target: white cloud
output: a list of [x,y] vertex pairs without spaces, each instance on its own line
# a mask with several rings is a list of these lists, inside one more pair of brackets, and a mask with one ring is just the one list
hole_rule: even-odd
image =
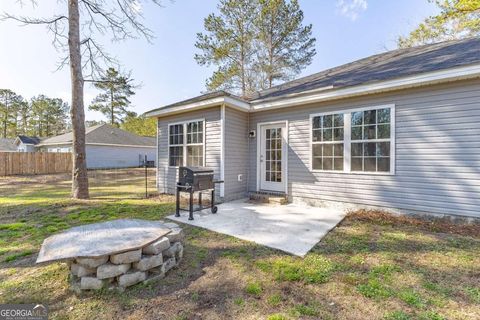
[[358,18],[359,14],[363,12],[367,9],[367,0],[338,0],[337,3],[337,7],[340,14],[354,21]]

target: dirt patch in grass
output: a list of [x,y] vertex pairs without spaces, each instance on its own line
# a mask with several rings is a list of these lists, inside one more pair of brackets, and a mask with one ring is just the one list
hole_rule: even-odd
[[356,210],[348,213],[345,223],[351,223],[357,221],[380,224],[380,225],[401,226],[410,226],[422,230],[426,230],[431,232],[455,234],[475,237],[480,235],[480,221],[470,222],[472,223],[460,222],[454,222],[450,219],[446,218],[422,217],[422,218],[405,215],[399,215],[390,213],[385,211],[373,210]]
[[65,197],[69,191],[69,182],[56,178],[45,184],[37,178],[33,181],[23,178],[16,182],[15,188],[0,187],[0,253],[0,303],[47,303],[50,309],[52,319],[304,319],[423,319],[480,319],[480,234],[474,225],[451,224],[447,221],[427,221],[406,216],[396,216],[376,211],[359,211],[350,214],[303,258],[296,257],[248,242],[187,225],[183,226],[187,236],[183,262],[179,267],[170,271],[167,277],[153,284],[134,286],[122,293],[104,291],[77,296],[68,290],[68,267],[61,263],[35,265],[35,257],[44,238],[72,226],[121,218],[162,219],[174,211],[173,196],[162,196],[143,199],[136,197],[138,182],[135,178],[120,191],[127,196],[115,196],[111,185],[94,187],[95,194],[102,196],[88,201],[73,201]]

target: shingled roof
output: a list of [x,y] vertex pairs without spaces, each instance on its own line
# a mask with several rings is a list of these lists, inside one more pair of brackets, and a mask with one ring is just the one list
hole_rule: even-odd
[[40,143],[41,139],[37,137],[34,137],[22,135],[18,135],[17,139],[18,138],[23,144],[30,144],[35,145],[39,143]]
[[241,98],[224,91],[217,91],[205,94],[189,99],[164,106],[147,112],[147,114],[153,114],[157,111],[219,97],[231,97],[239,101],[254,104],[258,104],[265,100],[279,100],[287,96],[303,93],[314,90],[332,90],[373,83],[425,73],[476,64],[480,63],[480,37],[448,41],[404,49],[399,49],[378,54],[323,71],[275,86],[269,89],[259,91],[247,98]]
[[[86,136],[86,144],[108,144],[115,145],[138,146],[156,146],[156,138],[150,137],[139,136],[121,129],[106,124],[102,124],[86,128],[85,138]],[[72,131],[64,134],[46,139],[41,142],[40,146],[47,145],[71,144],[73,137]]]
[[279,98],[286,95],[322,88],[330,88],[335,89],[386,80],[423,73],[468,65],[480,62],[480,38],[470,38],[461,40],[455,40],[409,48],[390,51],[365,58],[301,78],[255,93],[249,100],[254,100],[270,98]]

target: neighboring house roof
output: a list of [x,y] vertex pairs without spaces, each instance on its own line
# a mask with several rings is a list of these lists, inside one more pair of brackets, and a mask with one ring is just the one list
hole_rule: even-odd
[[39,143],[40,143],[41,139],[37,137],[32,137],[23,135],[19,135],[18,134],[17,139],[24,144],[30,144],[35,145]]
[[[86,144],[112,145],[127,146],[142,146],[155,147],[156,143],[156,138],[150,137],[139,136],[121,129],[106,124],[102,124],[86,128],[85,138],[86,136]],[[72,131],[61,135],[44,139],[39,145],[41,146],[52,145],[71,144],[73,137]]]
[[[259,91],[247,98],[243,99],[222,91],[214,92],[152,110],[145,114],[155,116],[161,113],[165,114],[168,109],[177,109],[181,106],[189,105],[200,106],[202,102],[221,97],[229,97],[239,103],[244,103],[254,106],[264,104],[269,107],[268,103],[297,95],[339,91],[349,88],[358,87],[363,85],[387,83],[389,81],[393,82],[397,79],[405,79],[420,75],[430,75],[447,69],[452,70],[456,68],[475,66],[480,65],[480,38],[467,38],[469,39],[447,41],[439,43],[420,46],[411,48],[395,50],[375,55],[304,77],[278,85],[269,89]],[[467,73],[462,70],[444,75],[441,80],[457,77],[466,79]],[[433,83],[440,80],[431,75],[431,79],[427,77],[416,79],[420,83]],[[467,74],[471,77],[480,77],[480,67]],[[397,80],[396,87],[401,88],[403,83]],[[205,103],[203,107],[209,105]]]
[[0,151],[9,151],[7,152],[13,151],[17,151],[17,148],[14,143],[15,139],[1,138],[0,139]]

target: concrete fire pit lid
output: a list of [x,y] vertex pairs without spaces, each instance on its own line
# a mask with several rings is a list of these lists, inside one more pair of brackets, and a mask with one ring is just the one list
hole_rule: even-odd
[[135,219],[120,219],[117,220],[74,227],[63,232],[46,238],[42,244],[36,263],[70,259],[78,257],[87,257],[91,258],[114,254],[139,249],[150,244],[169,233],[172,230],[160,222]]

